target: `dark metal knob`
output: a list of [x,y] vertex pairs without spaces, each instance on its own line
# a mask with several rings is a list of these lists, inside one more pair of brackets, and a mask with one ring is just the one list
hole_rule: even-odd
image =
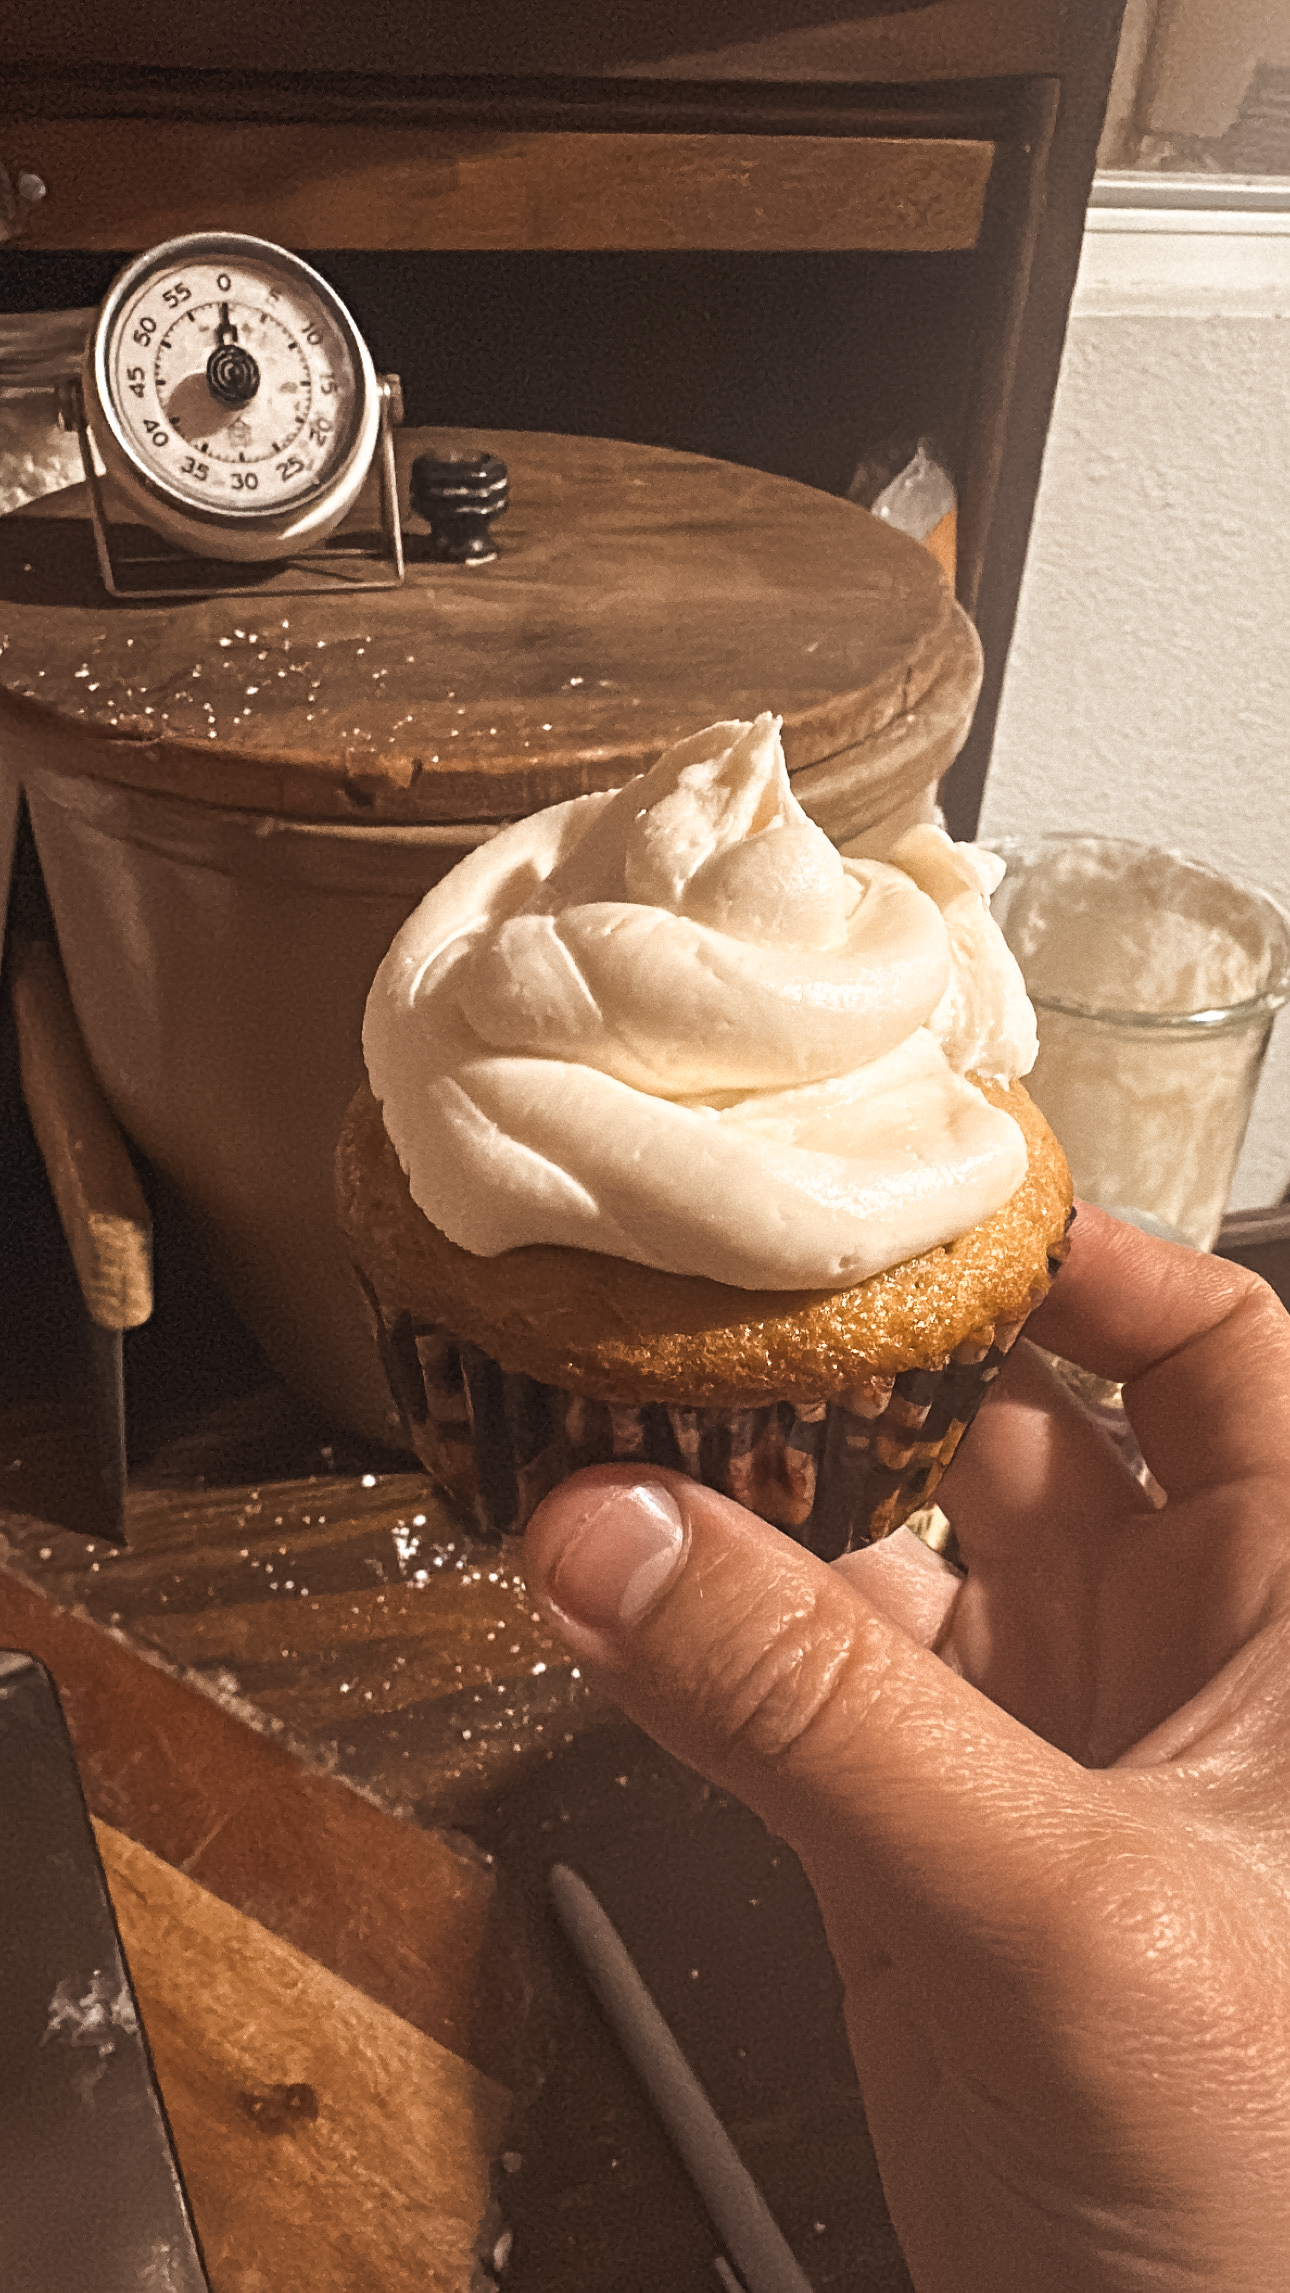
[[261,379],[260,369],[252,354],[240,343],[238,329],[229,319],[229,303],[220,303],[220,322],[216,330],[216,346],[208,359],[206,372],[208,387],[213,397],[225,406],[236,407],[248,403],[258,392]]
[[261,379],[259,367],[253,356],[239,344],[221,345],[210,354],[207,365],[207,384],[212,396],[220,403],[232,407],[238,407],[247,403],[257,394]]
[[437,562],[484,563],[499,554],[490,529],[491,522],[508,508],[508,475],[506,466],[497,456],[484,452],[473,456],[439,457],[427,454],[415,458],[410,473],[410,507],[432,528],[424,554]]

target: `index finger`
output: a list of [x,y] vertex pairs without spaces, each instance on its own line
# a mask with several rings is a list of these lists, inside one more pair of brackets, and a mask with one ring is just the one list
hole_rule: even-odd
[[1027,1335],[1050,1350],[1124,1387],[1124,1404],[1148,1465],[1166,1492],[1180,1494],[1258,1475],[1285,1479],[1290,1458],[1290,1319],[1270,1288],[1253,1274],[1216,1257],[1152,1238],[1082,1202],[1073,1228],[1071,1253],[1052,1290],[1027,1323]]

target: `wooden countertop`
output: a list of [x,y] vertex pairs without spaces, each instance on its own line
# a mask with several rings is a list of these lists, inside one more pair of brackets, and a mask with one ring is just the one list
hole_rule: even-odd
[[[300,2033],[265,2032],[261,2060],[238,2055],[227,2017],[289,1963],[302,2004],[349,1997],[353,2043],[381,2028],[419,2069],[408,2144],[421,2141],[428,2115],[441,2110],[461,2157],[452,2183],[459,2214],[493,2162],[492,2245],[509,2230],[516,2293],[566,2293],[571,2282],[709,2293],[715,2242],[695,2200],[550,1925],[542,1876],[550,1860],[571,1860],[591,1880],[636,1956],[820,2293],[854,2284],[858,2256],[882,2267],[865,2282],[907,2285],[882,2204],[816,1911],[795,1862],[758,1824],[657,1751],[594,1700],[536,1623],[511,1559],[466,1537],[416,1474],[327,1469],[317,1436],[272,1389],[219,1412],[139,1473],[129,1502],[131,1549],[120,1552],[56,1523],[75,1512],[75,1412],[41,1403],[3,1417],[0,1641],[33,1649],[60,1685],[92,1808],[135,1844],[108,1861],[133,1959],[129,1904],[144,1851],[182,1873],[193,1900],[154,1878],[135,1975],[217,2293],[259,2282],[245,2272],[248,2239],[264,2257],[293,2225],[300,2256],[332,2247],[342,2215],[351,2270],[310,2280],[359,2293],[372,2262],[356,2181],[313,2216],[304,2201],[341,2140],[372,2166],[370,2133],[347,2085],[350,2132],[308,2160],[315,2136],[299,2127],[284,2147],[255,2139],[238,2107],[217,2097],[298,2084],[325,2092],[338,2074],[298,2069]],[[192,1917],[211,1938],[213,1995],[201,2016],[165,1980],[169,1944],[157,1938]],[[391,2289],[423,2282],[467,2293],[466,2271],[415,2275],[431,2245],[405,2239],[383,2256]],[[235,1923],[253,1921],[258,1942],[250,1991],[232,1981]],[[382,2173],[405,2187],[410,2164],[398,2142],[383,2151]]]

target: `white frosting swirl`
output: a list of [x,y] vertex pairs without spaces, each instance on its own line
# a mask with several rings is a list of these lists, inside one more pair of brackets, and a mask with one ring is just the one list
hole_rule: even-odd
[[997,864],[922,822],[881,852],[838,853],[791,795],[774,717],[719,724],[677,745],[625,790],[564,803],[501,832],[434,888],[396,938],[369,996],[363,1042],[372,1086],[419,1208],[454,1241],[484,1257],[537,1241],[579,1246],[747,1288],[844,1287],[958,1235],[1004,1204],[1024,1174],[1027,1152],[1018,1126],[962,1078],[969,1069],[1011,1080],[1035,1058],[1034,1013],[986,903]]

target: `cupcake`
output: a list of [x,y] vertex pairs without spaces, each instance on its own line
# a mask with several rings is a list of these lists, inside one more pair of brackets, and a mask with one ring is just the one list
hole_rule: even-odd
[[363,1039],[368,1079],[349,1109],[336,1160],[341,1224],[374,1314],[389,1379],[412,1443],[437,1481],[493,1536],[517,1531],[552,1485],[580,1466],[619,1458],[674,1466],[731,1495],[827,1558],[889,1532],[928,1500],[1010,1345],[1065,1254],[1072,1188],[1062,1152],[1017,1080],[1035,1059],[1035,1022],[1015,965],[987,911],[1000,866],[927,822],[836,851],[791,795],[775,717],[716,725],[678,744],[628,787],[557,806],[501,831],[432,890],[395,940],[369,995]]

